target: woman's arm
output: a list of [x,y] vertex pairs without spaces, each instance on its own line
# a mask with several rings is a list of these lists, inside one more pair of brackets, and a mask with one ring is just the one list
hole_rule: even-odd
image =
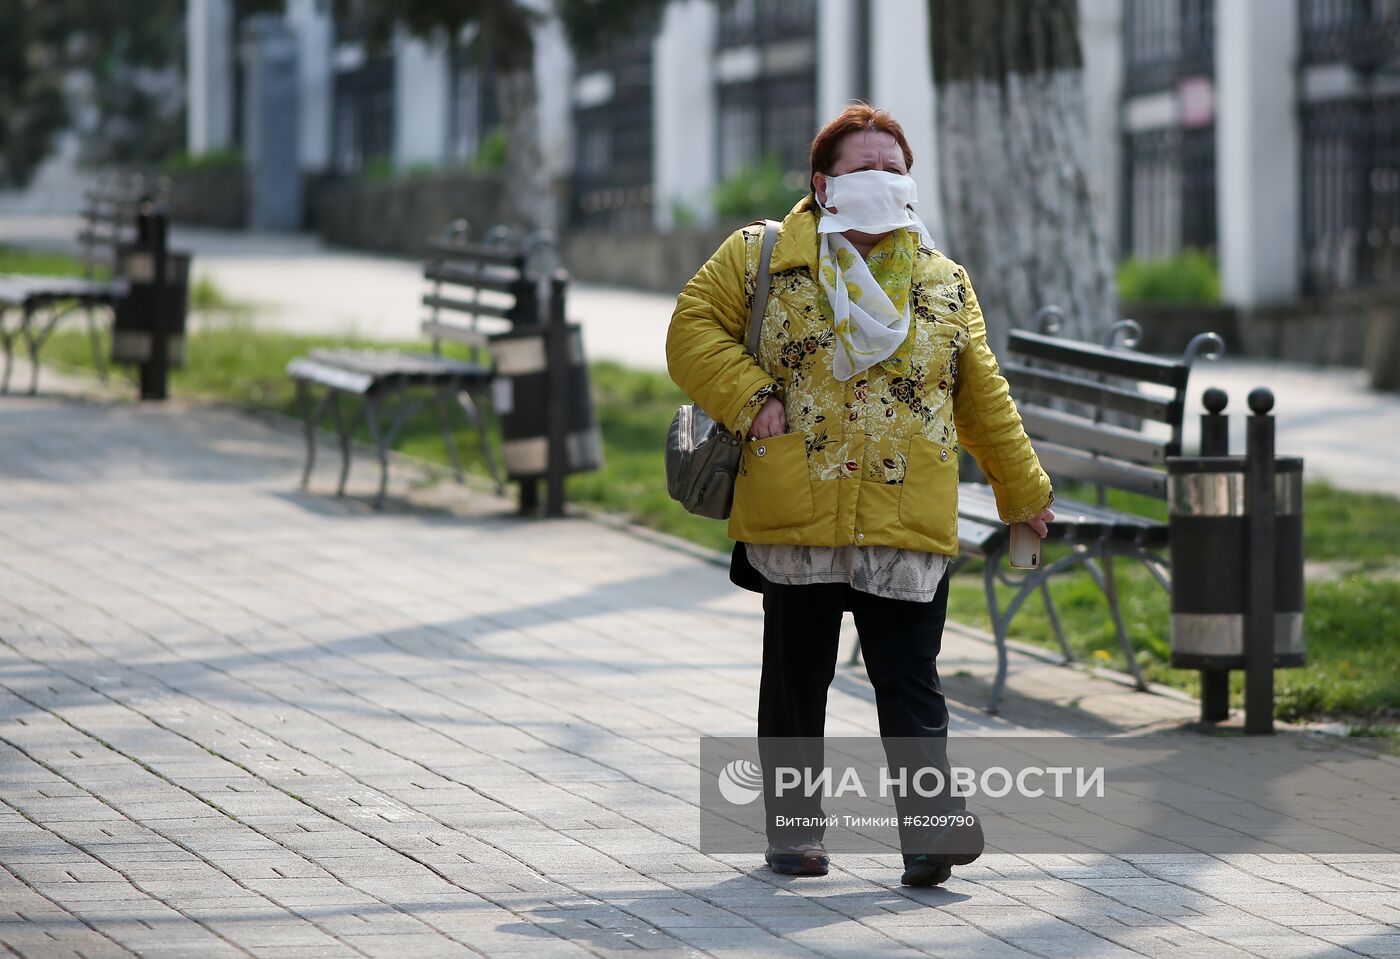
[[776,388],[776,382],[745,349],[743,342],[748,326],[753,283],[747,274],[757,268],[757,236],[749,239],[750,227],[732,234],[680,293],[668,330],[666,345],[668,372],[677,385],[705,411],[740,437],[746,436],[764,398]]
[[959,370],[954,389],[954,416],[960,445],[969,451],[993,488],[1001,520],[1008,523],[1023,522],[1040,515],[1054,498],[1050,479],[1041,467],[1010,394],[1009,387],[987,342],[985,322],[973,288],[964,271],[965,303],[956,318],[966,327],[969,337],[959,357]]

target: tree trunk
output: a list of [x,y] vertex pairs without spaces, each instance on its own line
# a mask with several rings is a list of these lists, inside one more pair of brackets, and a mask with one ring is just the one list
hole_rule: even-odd
[[514,0],[495,0],[483,17],[483,30],[497,68],[497,98],[505,129],[507,152],[505,176],[506,202],[513,219],[530,231],[541,230],[557,231],[555,193],[543,160],[538,88],[534,71],[534,42],[528,13]]
[[1096,225],[1082,157],[1086,123],[1076,0],[929,0],[931,49],[937,101],[936,116],[940,184],[948,251],[966,266],[985,314],[992,349],[1001,351],[1010,328],[1028,328],[1040,307],[1055,304],[1065,313],[1064,335],[1099,342],[1118,315],[1110,252]]

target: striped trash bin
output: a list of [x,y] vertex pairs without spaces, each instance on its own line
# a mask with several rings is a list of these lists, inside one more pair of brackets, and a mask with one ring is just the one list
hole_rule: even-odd
[[[1210,670],[1244,669],[1249,581],[1245,457],[1171,457],[1167,464],[1172,587],[1171,598],[1171,665],[1176,668]],[[1275,520],[1272,565],[1274,577],[1274,665],[1277,669],[1305,665],[1303,547],[1303,458],[1296,457],[1275,458]]]
[[[492,389],[492,401],[501,424],[505,468],[510,480],[531,480],[545,478],[549,467],[549,408],[546,327],[534,324],[519,326],[491,337],[490,347],[495,373]],[[588,471],[600,468],[603,461],[601,434],[593,411],[580,325],[567,323],[567,343],[565,473]]]

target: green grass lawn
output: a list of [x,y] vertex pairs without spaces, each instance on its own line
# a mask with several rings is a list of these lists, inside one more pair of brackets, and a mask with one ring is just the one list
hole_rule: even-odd
[[[1293,720],[1331,716],[1366,723],[1400,720],[1400,499],[1345,492],[1311,481],[1305,491],[1306,557],[1322,571],[1306,584],[1308,667],[1277,673],[1278,717]],[[590,368],[596,409],[605,442],[605,468],[568,478],[568,497],[574,503],[627,516],[640,523],[718,550],[730,548],[724,524],[691,516],[666,496],[662,451],[667,424],[683,395],[664,374],[635,371],[610,362],[594,362]],[[206,324],[189,337],[190,366],[173,373],[172,388],[178,394],[222,399],[286,413],[294,412],[292,388],[284,372],[287,361],[318,346],[367,344],[332,338],[256,331],[233,310],[224,323]],[[1169,597],[1138,564],[1121,561],[1117,565],[1124,617],[1144,672],[1150,679],[1195,692],[1199,674],[1168,667]],[[1082,659],[1121,669],[1125,666],[1102,598],[1088,576],[1082,573],[1056,579],[1050,590],[1075,653]],[[989,629],[979,564],[971,561],[952,582],[950,617]],[[447,462],[434,421],[427,412],[409,425],[398,448],[432,461]],[[1030,600],[1018,615],[1011,635],[1018,640],[1058,648],[1040,601]],[[81,369],[89,364],[88,341],[79,330],[58,332],[44,356],[55,365]],[[1164,503],[1123,494],[1110,502],[1164,517]],[[474,436],[464,427],[458,438],[471,470],[485,476]],[[1242,674],[1234,674],[1233,697],[1242,699]],[[1044,561],[1054,560],[1062,548],[1050,547]],[[398,345],[422,350],[421,342]]]
[[[0,274],[22,274],[52,276],[83,276],[83,269],[80,263],[71,256],[61,253],[51,253],[27,250],[6,246],[0,243]],[[101,270],[97,275],[105,276],[107,271]]]

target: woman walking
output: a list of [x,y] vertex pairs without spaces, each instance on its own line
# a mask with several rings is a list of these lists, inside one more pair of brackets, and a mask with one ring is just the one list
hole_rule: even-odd
[[[736,567],[750,564],[763,595],[764,633],[758,724],[759,745],[821,739],[843,612],[852,611],[875,696],[882,739],[926,740],[933,756],[947,734],[948,712],[936,670],[948,597],[947,566],[957,549],[958,450],[967,449],[988,477],[1004,522],[1025,522],[1044,537],[1053,494],[987,343],[983,317],[965,270],[936,249],[913,208],[912,152],[898,122],[888,112],[857,103],[822,127],[811,147],[811,190],[783,220],[770,259],[771,284],[756,361],[743,347],[765,228],[759,223],[734,232],[682,291],[667,334],[670,376],[696,403],[744,441],[728,532],[736,542]],[[768,779],[768,863],[776,872],[823,876],[829,867],[820,829],[777,827],[774,814],[820,813],[819,803],[776,799]],[[928,832],[901,829],[905,885],[936,885],[981,851],[980,826],[974,844],[939,853]],[[807,762],[820,766],[820,745],[804,753]]]

